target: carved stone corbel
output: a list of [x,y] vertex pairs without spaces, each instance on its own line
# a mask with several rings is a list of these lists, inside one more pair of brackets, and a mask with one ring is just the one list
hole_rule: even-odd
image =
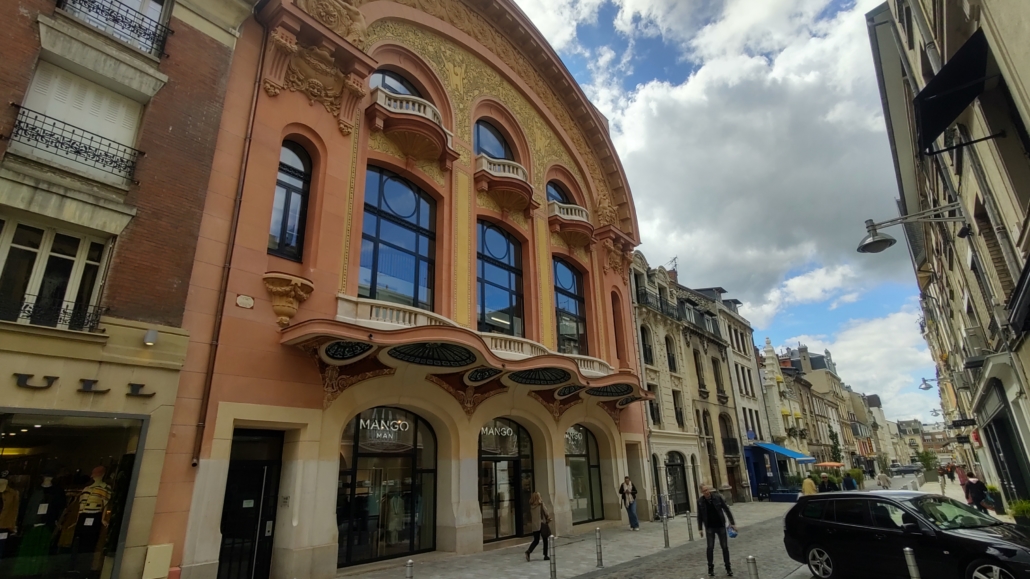
[[278,96],[284,87],[284,78],[290,59],[298,50],[295,35],[280,26],[270,33],[266,68],[263,81],[263,87],[266,93],[272,97]]
[[338,125],[341,132],[344,136],[352,134],[354,127],[354,122],[353,122],[355,110],[367,93],[365,89],[363,80],[355,74],[349,74],[344,78],[343,89],[340,102],[340,110],[338,116]]
[[314,288],[312,282],[306,279],[283,273],[270,272],[263,275],[263,280],[271,299],[272,308],[277,317],[277,324],[281,327],[286,328],[297,312],[300,304],[309,298]]

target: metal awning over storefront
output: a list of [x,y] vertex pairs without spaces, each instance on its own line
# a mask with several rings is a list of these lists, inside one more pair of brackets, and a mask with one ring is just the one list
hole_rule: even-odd
[[813,457],[805,455],[799,452],[795,451],[771,443],[757,442],[754,444],[764,449],[782,456],[796,460],[799,464],[814,463],[816,459]]
[[980,94],[984,92],[988,77],[987,68],[989,46],[984,32],[981,28],[969,38],[965,43],[913,99],[917,136],[918,151],[926,152],[934,142]]

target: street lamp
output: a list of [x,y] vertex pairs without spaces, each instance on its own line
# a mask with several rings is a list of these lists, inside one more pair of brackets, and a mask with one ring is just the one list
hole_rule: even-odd
[[[896,244],[897,240],[891,236],[879,231],[879,229],[905,223],[922,222],[966,222],[960,202],[954,202],[939,207],[917,212],[904,216],[877,223],[870,219],[865,221],[867,234],[859,243],[857,251],[861,253],[879,253]],[[969,235],[970,229],[969,225],[964,225],[957,234],[961,239]],[[944,214],[953,211],[959,211],[959,216],[951,217]]]
[[933,381],[939,381],[936,379],[929,379],[923,378],[921,384],[917,387],[921,390],[930,390],[934,387],[928,382]]

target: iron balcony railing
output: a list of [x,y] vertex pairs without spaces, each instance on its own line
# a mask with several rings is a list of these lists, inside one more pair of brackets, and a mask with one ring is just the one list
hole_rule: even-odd
[[652,365],[654,364],[653,352],[650,344],[643,344],[643,351],[645,364]]
[[24,107],[19,107],[19,113],[9,140],[61,157],[90,168],[111,174],[132,181],[137,160],[144,153],[133,148],[62,121]]
[[107,309],[68,301],[43,298],[29,295],[22,297],[0,296],[0,321],[19,322],[40,326],[57,327],[80,331],[96,332],[100,319]]
[[723,450],[724,456],[734,456],[740,454],[740,447],[739,442],[736,438],[730,437],[722,437]]
[[660,410],[658,404],[656,400],[649,401],[649,406],[652,422],[652,424],[656,425],[660,425],[662,423],[661,419]]
[[120,40],[158,57],[163,56],[167,37],[173,32],[165,25],[116,0],[58,0],[57,6],[73,15],[93,27],[111,34]]
[[682,308],[678,307],[675,303],[663,298],[659,295],[645,290],[638,290],[637,295],[637,303],[645,306],[674,319],[680,321],[684,319]]

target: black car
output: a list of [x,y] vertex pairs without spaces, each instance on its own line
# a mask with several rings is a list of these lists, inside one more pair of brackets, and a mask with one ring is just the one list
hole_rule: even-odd
[[784,542],[787,553],[794,560],[806,564],[817,579],[832,579],[845,575],[909,577],[903,548],[911,547],[922,577],[931,579],[1023,579],[1030,576],[1030,529],[1002,522],[948,497],[912,491],[871,491],[826,493],[801,497],[784,518]]
[[923,471],[923,467],[920,465],[916,465],[902,465],[892,466],[890,469],[892,476],[902,475],[903,477],[907,474],[918,474]]

